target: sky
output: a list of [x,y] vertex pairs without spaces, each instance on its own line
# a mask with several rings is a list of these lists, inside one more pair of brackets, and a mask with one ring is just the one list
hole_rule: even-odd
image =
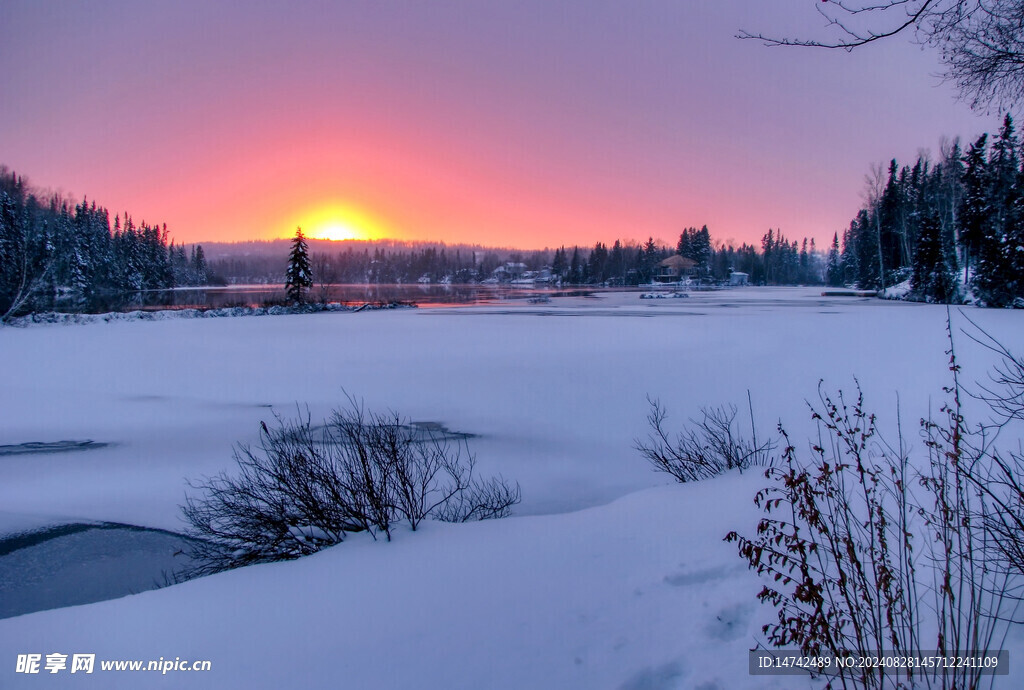
[[972,112],[941,79],[937,54],[900,37],[852,52],[770,47],[734,36],[741,29],[777,35],[827,36],[814,0],[317,0],[270,1],[2,0],[0,18],[0,162],[42,188],[91,199],[138,222],[164,223],[179,243],[285,238],[301,225],[309,236],[366,239],[382,237],[528,248],[654,238],[674,243],[683,228],[707,225],[715,241],[756,242],[771,227],[794,239],[813,237],[823,246],[855,216],[871,164],[912,161],[923,148],[938,156],[941,138],[997,131],[1000,115]]

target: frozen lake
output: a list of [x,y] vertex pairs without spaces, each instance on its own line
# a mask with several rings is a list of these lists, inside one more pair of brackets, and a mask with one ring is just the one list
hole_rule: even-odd
[[[511,303],[374,312],[34,327],[0,330],[0,350],[11,365],[0,390],[0,445],[77,440],[109,445],[82,452],[0,455],[0,506],[12,513],[53,514],[178,530],[185,479],[231,469],[234,443],[256,441],[260,422],[308,407],[315,421],[343,402],[345,393],[364,399],[368,408],[392,408],[418,422],[441,422],[453,430],[476,435],[471,444],[483,471],[497,471],[523,484],[521,514],[560,512],[598,504],[659,482],[633,449],[633,439],[645,433],[646,395],[660,398],[676,422],[695,415],[702,406],[745,401],[749,389],[758,423],[768,434],[780,418],[796,430],[809,427],[804,401],[814,396],[819,378],[832,387],[850,387],[855,374],[875,406],[893,408],[899,390],[904,418],[914,425],[946,384],[945,307],[857,298],[823,297],[813,288],[746,288],[690,295],[684,299],[640,300],[638,293],[606,293],[588,297],[555,297],[549,304]],[[971,309],[971,316],[1011,343],[1020,341],[1018,313]],[[963,342],[965,374],[984,375],[986,358]]]
[[[816,399],[818,382],[852,390],[855,375],[889,432],[898,401],[909,443],[919,447],[917,420],[940,406],[948,375],[945,307],[829,296],[814,288],[743,288],[665,299],[640,299],[638,292],[555,298],[543,305],[520,301],[393,311],[124,322],[0,329],[0,351],[8,364],[0,397],[0,500],[0,529],[8,533],[42,525],[108,522],[180,532],[186,480],[233,469],[233,445],[258,441],[259,422],[308,410],[315,422],[353,395],[375,410],[394,409],[415,422],[433,422],[467,435],[482,474],[498,473],[521,484],[523,499],[513,519],[462,526],[428,526],[423,535],[401,535],[383,549],[360,538],[305,560],[244,569],[128,598],[0,621],[0,645],[12,653],[74,647],[118,657],[188,654],[229,665],[233,688],[285,682],[295,663],[309,668],[325,655],[345,660],[345,674],[376,687],[436,687],[538,686],[557,677],[561,687],[671,687],[672,678],[715,678],[717,660],[745,655],[757,628],[756,583],[721,538],[725,530],[752,523],[756,475],[676,487],[650,470],[633,446],[646,433],[647,395],[662,400],[671,427],[699,414],[701,406],[752,401],[759,435],[767,438],[781,419],[796,440],[812,431],[805,401]],[[174,544],[132,544],[132,535],[92,531],[52,538],[34,566],[0,556],[0,597],[21,572],[36,577],[42,568],[100,580],[133,548],[145,560],[173,559]],[[1020,312],[970,309],[969,316],[1013,348],[1024,339]],[[953,309],[955,338],[966,381],[984,378],[992,359],[958,331],[967,321]],[[429,644],[438,628],[452,632],[453,655],[481,660],[462,670],[439,665]],[[379,655],[401,629],[409,653],[396,665]],[[349,615],[381,624],[330,635],[321,634]],[[89,687],[136,687],[129,676],[109,674]],[[742,672],[709,687],[761,687]],[[351,581],[369,593],[354,613],[345,593]],[[328,666],[309,677],[317,685],[338,678]],[[303,643],[287,647],[288,664],[270,664],[290,638]],[[278,603],[270,609],[249,606],[269,596]],[[510,625],[494,629],[488,621],[492,614]],[[226,687],[212,675],[200,687]],[[391,598],[425,605],[391,606]],[[452,608],[449,587],[463,598]],[[702,622],[680,629],[678,620]]]

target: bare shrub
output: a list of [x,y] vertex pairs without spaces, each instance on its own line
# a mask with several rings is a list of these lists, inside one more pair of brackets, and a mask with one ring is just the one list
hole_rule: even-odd
[[441,435],[419,432],[397,413],[376,414],[351,400],[348,408],[336,411],[322,426],[313,426],[308,416],[295,422],[278,418],[274,429],[261,422],[260,443],[255,447],[239,445],[234,453],[239,472],[229,476],[226,472],[189,485],[199,494],[188,496],[182,510],[191,536],[199,540],[191,555],[201,564],[193,569],[192,575],[206,574],[253,563],[292,559],[343,541],[348,533],[363,532],[389,539],[396,523],[405,523],[414,531],[425,518],[459,522],[505,517],[520,499],[520,487],[498,477],[480,481],[475,475],[475,459],[464,442],[451,443]]
[[965,333],[971,340],[999,356],[999,361],[990,372],[987,382],[978,384],[978,389],[970,394],[975,398],[987,404],[995,417],[995,428],[1001,428],[1016,421],[1024,421],[1024,358],[1016,355],[972,320],[965,316],[972,329]]
[[991,538],[990,558],[992,566],[1020,575],[1024,575],[1024,453],[1019,449],[1005,454],[995,452],[991,454],[992,463],[983,467],[976,466],[971,468],[967,476],[973,487],[981,493],[992,507],[983,517],[986,530]]
[[744,470],[752,466],[770,464],[770,454],[774,447],[772,443],[758,444],[754,434],[749,440],[739,432],[736,424],[737,410],[736,406],[703,408],[701,421],[690,420],[691,424],[672,439],[665,427],[667,412],[658,399],[647,398],[651,408],[647,416],[650,432],[646,440],[636,440],[635,447],[657,471],[668,473],[681,482],[697,481],[715,476],[732,469]]
[[[756,494],[755,503],[766,511],[752,539],[731,532],[725,540],[736,543],[747,564],[768,581],[757,597],[776,609],[776,622],[763,627],[769,645],[799,649],[802,655],[831,656],[893,654],[907,657],[922,650],[936,650],[942,655],[987,654],[1004,630],[1011,576],[1006,571],[988,567],[985,522],[991,510],[962,471],[971,450],[965,443],[957,396],[944,409],[943,422],[921,421],[929,460],[926,468],[914,468],[902,440],[894,448],[878,436],[875,416],[866,410],[860,388],[851,402],[840,392],[834,398],[819,389],[819,403],[811,412],[819,427],[818,440],[811,444],[811,460],[804,462],[780,425],[785,447],[780,465],[765,472],[775,483]],[[977,688],[985,669],[973,666],[896,669],[882,666],[822,669],[831,687],[882,688]]]
[[1024,451],[1019,437],[1004,444],[1000,443],[1001,437],[1020,431],[1020,423],[1024,421],[1024,358],[1015,354],[969,318],[965,317],[971,328],[964,331],[970,339],[999,356],[985,382],[976,384],[975,390],[967,394],[987,405],[993,416],[990,421],[968,430],[960,413],[960,370],[953,359],[950,366],[954,376],[953,408],[943,410],[957,423],[955,437],[944,429],[930,426],[929,433],[947,446],[961,447],[967,450],[950,454],[960,474],[983,498],[988,509],[981,515],[989,540],[986,546],[990,566],[1024,577]]

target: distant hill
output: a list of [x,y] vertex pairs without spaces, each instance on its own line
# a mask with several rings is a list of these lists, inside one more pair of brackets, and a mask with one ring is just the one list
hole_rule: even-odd
[[[348,251],[360,252],[367,251],[372,254],[377,250],[392,252],[405,252],[421,251],[427,249],[444,250],[449,254],[495,253],[504,260],[514,254],[528,254],[532,252],[505,247],[490,247],[478,244],[452,244],[430,241],[410,241],[390,239],[370,240],[330,240],[306,238],[311,253],[317,252],[331,254],[336,254]],[[208,260],[213,260],[243,257],[286,257],[291,239],[283,238],[271,240],[252,240],[236,242],[201,242]]]

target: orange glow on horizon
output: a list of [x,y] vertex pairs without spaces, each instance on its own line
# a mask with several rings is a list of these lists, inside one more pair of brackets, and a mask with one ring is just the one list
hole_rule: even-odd
[[[333,203],[315,207],[300,214],[290,224],[290,228],[301,227],[308,238],[336,241],[351,240],[377,240],[386,238],[392,235],[385,223],[369,213],[351,205]],[[282,237],[290,237],[293,231],[284,231]]]

